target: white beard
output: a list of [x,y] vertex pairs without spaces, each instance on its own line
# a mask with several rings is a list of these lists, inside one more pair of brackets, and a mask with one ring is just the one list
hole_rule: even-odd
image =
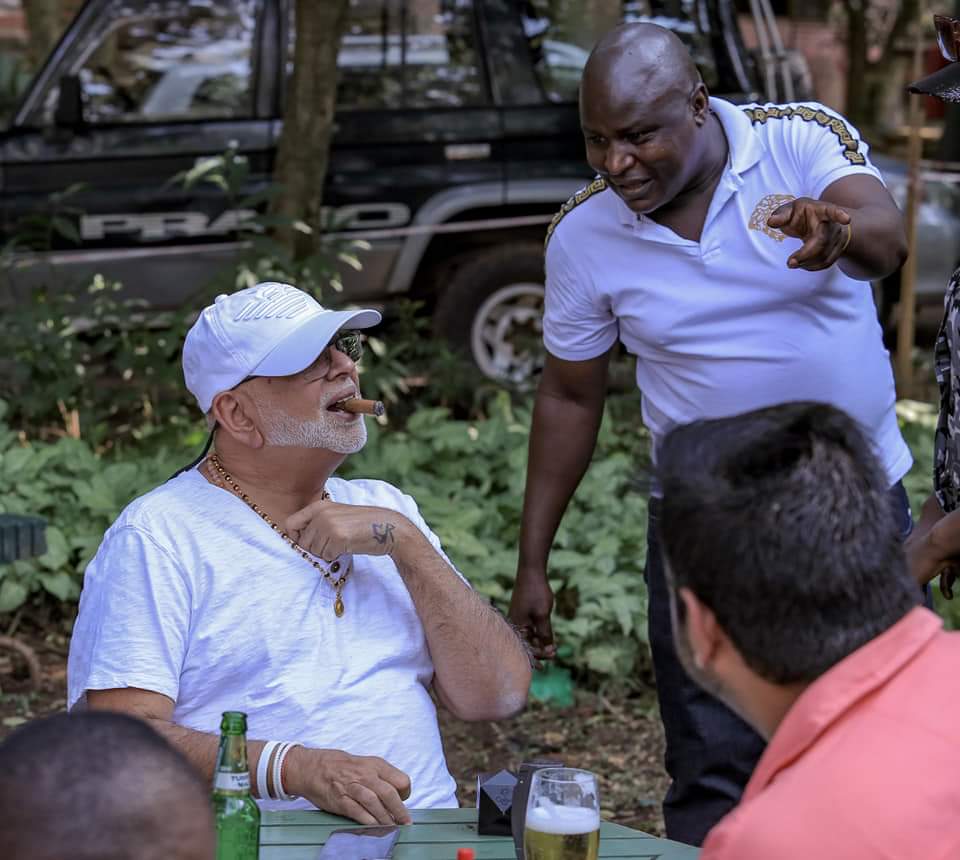
[[344,454],[356,453],[364,447],[367,439],[366,427],[362,418],[345,423],[323,412],[313,419],[299,419],[279,410],[268,411],[261,407],[260,412],[265,440],[268,445],[279,447],[293,447],[328,450],[335,453]]

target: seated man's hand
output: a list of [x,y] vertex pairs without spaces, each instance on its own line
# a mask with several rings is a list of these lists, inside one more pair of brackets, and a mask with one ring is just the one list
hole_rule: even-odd
[[290,516],[284,523],[287,534],[301,546],[326,561],[331,561],[344,554],[380,555],[392,555],[409,528],[415,528],[406,517],[395,511],[383,508],[343,504],[326,499],[316,501]]
[[408,776],[379,757],[367,756],[355,756],[339,750],[314,749],[298,746],[291,749],[284,763],[284,787],[286,791],[304,797],[322,810],[350,818],[362,824],[411,824],[412,820],[403,802],[410,794],[411,784]]

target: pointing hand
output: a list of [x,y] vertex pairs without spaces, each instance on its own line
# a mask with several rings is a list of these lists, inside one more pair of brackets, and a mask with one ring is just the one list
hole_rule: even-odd
[[780,230],[789,237],[803,239],[803,246],[791,255],[787,262],[788,268],[802,268],[808,271],[820,271],[833,265],[844,253],[852,235],[851,216],[845,209],[829,202],[800,197],[777,208],[767,219],[768,226]]

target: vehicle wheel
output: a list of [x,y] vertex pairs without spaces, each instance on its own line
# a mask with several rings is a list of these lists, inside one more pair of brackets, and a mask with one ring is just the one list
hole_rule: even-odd
[[456,349],[466,352],[484,375],[491,379],[523,387],[533,383],[543,367],[542,322],[544,294],[543,253],[541,243],[506,244],[471,254],[456,271],[439,298],[434,318],[436,330]]

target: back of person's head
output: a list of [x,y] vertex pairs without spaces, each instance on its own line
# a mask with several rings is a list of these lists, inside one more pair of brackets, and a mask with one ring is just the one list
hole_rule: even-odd
[[0,858],[10,860],[210,860],[216,850],[208,788],[184,758],[144,722],[125,715],[103,712],[85,712],[73,715],[61,714],[32,722],[14,732],[0,746]]
[[658,472],[663,491],[660,535],[675,594],[687,587],[712,613],[748,666],[761,677],[778,685],[810,681],[897,622],[919,602],[920,590],[908,574],[885,476],[868,443],[852,419],[831,405],[790,403],[723,419],[697,422],[672,431],[658,450]]

